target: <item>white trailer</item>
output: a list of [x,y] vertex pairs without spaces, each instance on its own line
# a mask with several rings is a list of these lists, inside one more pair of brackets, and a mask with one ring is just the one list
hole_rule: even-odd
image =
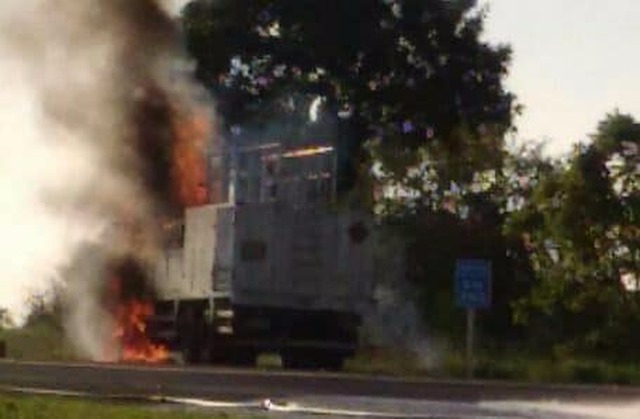
[[[264,179],[244,175],[249,182],[229,188],[236,196],[235,202],[189,208],[177,230],[179,238],[166,247],[158,261],[155,274],[157,286],[157,320],[153,329],[157,338],[183,353],[191,360],[227,360],[251,364],[259,352],[280,352],[285,366],[337,368],[353,353],[358,340],[358,328],[363,314],[373,295],[373,220],[368,214],[353,210],[335,208],[330,199],[319,202],[318,195],[332,196],[331,176],[321,176],[331,165],[332,159],[325,159],[329,147],[309,149],[323,153],[324,163],[318,159],[305,166],[302,161],[295,161],[296,171],[269,172],[270,178],[266,188]],[[314,152],[289,150],[276,155],[277,159],[315,157]],[[263,158],[250,160],[255,167],[260,162],[273,162],[273,148],[264,147],[259,150]],[[286,198],[274,199],[273,185],[277,185]],[[236,179],[243,180],[243,171],[235,169]],[[256,197],[253,202],[245,197],[250,193]]]

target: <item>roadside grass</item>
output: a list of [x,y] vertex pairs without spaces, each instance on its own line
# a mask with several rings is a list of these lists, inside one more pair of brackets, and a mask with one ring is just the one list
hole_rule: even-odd
[[[481,353],[475,359],[474,378],[479,379],[512,381],[536,383],[583,384],[607,384],[640,386],[640,364],[611,362],[607,360],[583,358],[566,355],[545,357],[515,352],[496,354]],[[357,353],[355,357],[346,363],[344,371],[364,374],[462,379],[466,378],[466,366],[464,354],[459,351],[449,351],[441,357],[439,363],[427,368],[421,364],[418,357],[407,352],[381,348],[368,348]]]
[[[546,357],[512,349],[480,352],[476,358],[474,372],[474,378],[481,379],[506,380],[537,383],[572,383],[595,384],[640,385],[640,363],[626,363],[576,356],[560,351]],[[393,348],[371,347],[363,347],[354,357],[346,361],[343,371],[347,372],[374,375],[445,378],[465,378],[466,368],[464,355],[461,351],[450,348],[439,351],[438,362],[426,367],[419,356],[409,351]],[[18,360],[43,361],[69,361],[78,359],[58,322],[51,316],[40,316],[27,324],[24,328],[6,329],[0,328],[0,341],[5,341],[8,358]],[[280,357],[273,354],[263,354],[258,358],[257,367],[265,370],[282,369]]]
[[256,363],[256,368],[262,370],[279,370],[283,369],[282,360],[279,354],[273,353],[262,353],[257,356]]
[[480,359],[475,369],[478,378],[497,379],[518,379],[531,382],[556,383],[601,384],[632,385],[640,385],[640,365],[616,363],[594,359],[581,358],[543,359],[520,359],[502,360]]
[[66,338],[61,327],[51,318],[44,317],[31,322],[22,328],[16,328],[0,329],[0,341],[4,341],[6,348],[6,356],[11,359],[20,360],[47,361],[60,361],[77,359],[74,354],[73,349]]
[[119,404],[50,397],[40,397],[0,395],[0,419],[83,419],[87,418],[96,419],[116,418],[124,419],[245,419],[256,416],[245,416],[226,413],[217,413],[201,411],[192,411],[182,408],[162,408],[150,406],[138,406],[127,404]]
[[377,375],[400,376],[421,376],[428,375],[429,371],[422,366],[418,356],[410,351],[379,347],[369,347],[359,350],[353,358],[346,360],[344,367],[344,371],[353,373]]

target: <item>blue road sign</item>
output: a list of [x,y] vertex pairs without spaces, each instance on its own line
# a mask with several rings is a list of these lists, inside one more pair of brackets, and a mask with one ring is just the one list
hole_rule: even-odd
[[473,309],[488,308],[491,304],[491,262],[487,260],[477,259],[461,259],[456,261],[455,276],[455,296],[457,305],[464,308]]

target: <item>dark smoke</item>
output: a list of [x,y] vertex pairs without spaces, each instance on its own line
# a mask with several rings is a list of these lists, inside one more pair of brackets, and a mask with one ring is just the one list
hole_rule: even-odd
[[168,208],[173,207],[178,204],[173,201],[171,171],[171,152],[173,111],[165,92],[156,86],[152,86],[141,91],[133,115],[133,123],[134,129],[132,142],[136,148],[136,154],[143,157],[138,168],[143,187],[150,192],[151,197],[159,204],[163,204]]
[[[155,293],[148,276],[148,270],[134,257],[126,257],[118,259],[111,260],[107,265],[103,279],[105,287],[105,292],[107,299],[113,299],[112,303],[116,304],[120,302],[141,301],[152,301],[155,295]],[[111,305],[109,301],[106,305]]]
[[105,278],[121,274],[123,283],[135,289],[141,280],[146,290],[153,288],[142,271],[152,264],[159,245],[159,219],[173,216],[181,208],[174,191],[176,180],[170,164],[177,115],[188,115],[195,109],[210,119],[207,123],[213,127],[213,112],[202,109],[203,90],[192,81],[190,62],[181,48],[178,29],[165,8],[177,2],[145,0],[3,0],[0,10],[0,76],[6,83],[0,95],[0,139],[6,151],[0,157],[0,178],[4,207],[0,215],[1,240],[9,263],[0,268],[0,304],[7,306],[18,319],[26,315],[24,302],[32,291],[51,291],[56,283],[64,286],[68,331],[82,354],[95,359],[111,359],[113,352],[105,348],[111,326],[102,301]]

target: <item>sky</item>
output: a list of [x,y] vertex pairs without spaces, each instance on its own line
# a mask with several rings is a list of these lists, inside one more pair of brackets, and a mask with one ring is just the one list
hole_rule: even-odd
[[487,39],[492,42],[509,43],[514,51],[512,69],[506,84],[518,97],[525,111],[516,122],[519,131],[517,136],[519,141],[546,140],[549,154],[557,154],[570,150],[572,143],[586,140],[606,114],[616,109],[640,118],[640,0],[484,0],[489,7],[489,14],[485,29]]

